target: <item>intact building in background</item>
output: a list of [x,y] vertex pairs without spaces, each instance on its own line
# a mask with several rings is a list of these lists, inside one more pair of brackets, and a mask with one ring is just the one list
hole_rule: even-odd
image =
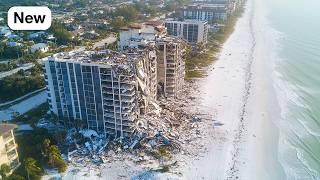
[[147,50],[133,50],[126,53],[121,53],[110,51],[77,51],[57,54],[52,57],[48,57],[45,63],[45,74],[48,91],[48,99],[51,111],[58,116],[59,120],[67,126],[80,126],[82,128],[88,128],[112,137],[124,137],[130,134],[134,131],[137,118],[146,112],[147,107],[150,101],[156,100],[157,90],[156,52],[154,46],[150,45]]
[[4,164],[6,164],[11,168],[11,172],[18,168],[20,164],[18,154],[17,148],[17,144],[16,144],[13,130],[16,128],[17,128],[17,126],[13,124],[0,124],[0,166]]
[[167,33],[172,36],[184,38],[183,39],[192,44],[202,43],[205,44],[207,43],[208,27],[208,23],[205,21],[191,20],[177,21],[172,19],[168,19],[165,21],[165,25],[167,29]]
[[190,19],[204,21],[208,21],[209,24],[212,24],[219,21],[223,21],[226,20],[229,12],[228,4],[220,3],[215,4],[207,3],[209,4],[195,3],[197,4],[192,4],[184,6],[182,9],[183,18],[186,19]]

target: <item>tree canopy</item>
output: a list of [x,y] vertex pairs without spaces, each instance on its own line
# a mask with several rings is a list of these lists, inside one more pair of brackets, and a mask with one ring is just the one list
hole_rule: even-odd
[[0,167],[0,174],[3,180],[4,179],[6,178],[8,173],[11,171],[10,166],[6,164],[2,164]]
[[63,24],[62,24],[58,21],[57,20],[53,20],[52,24],[49,30],[52,34],[53,33],[57,40],[56,42],[60,45],[65,45],[71,42],[72,40],[72,34],[65,28]]
[[126,5],[128,6],[124,6],[117,9],[113,15],[114,17],[121,16],[123,17],[126,22],[132,22],[136,20],[139,14],[138,10],[132,5]]
[[37,165],[37,161],[34,159],[29,157],[24,160],[23,164],[27,173],[28,180],[35,179],[41,179],[41,177],[43,174],[43,170]]

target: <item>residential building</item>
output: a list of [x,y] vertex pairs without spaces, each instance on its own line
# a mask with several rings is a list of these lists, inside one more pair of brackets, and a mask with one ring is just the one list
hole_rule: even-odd
[[9,27],[5,26],[0,26],[0,36],[6,37],[6,38],[12,34],[11,29],[10,31]]
[[0,124],[0,167],[2,164],[6,164],[11,168],[11,172],[17,168],[20,164],[17,150],[17,146],[15,140],[14,134],[13,130],[18,127],[17,126],[13,124]]
[[7,42],[7,46],[12,47],[22,46],[21,45],[21,43],[15,42]]
[[180,37],[184,39],[188,42],[192,44],[202,43],[206,44],[207,42],[208,27],[208,23],[205,21],[192,20],[176,21],[172,19],[167,19],[165,22],[165,27],[166,25],[168,35],[174,36],[176,37]]
[[194,0],[191,2],[196,3],[198,3],[211,4],[209,3],[214,4],[227,4],[231,2],[233,0]]
[[229,13],[228,4],[219,4],[221,3],[213,4],[204,4],[200,3],[198,4],[191,4],[183,7],[182,9],[183,17],[186,19],[191,19],[203,21],[208,21],[209,24],[212,24],[219,21],[225,21]]
[[123,53],[106,50],[102,51],[84,51],[83,49],[67,53],[60,53],[46,59],[45,62],[45,76],[48,92],[48,101],[52,112],[57,115],[61,123],[68,127],[80,125],[85,128],[91,129],[111,137],[124,137],[132,133],[135,129],[136,122],[140,115],[144,114],[147,110],[149,103],[156,100],[157,90],[157,67],[155,46],[151,44],[143,50],[133,49]]
[[149,41],[153,41],[157,38],[165,37],[166,35],[166,29],[163,21],[157,20],[159,21],[150,21],[146,23],[140,24],[131,24],[128,26],[120,28],[119,49],[120,50],[124,50],[128,48],[136,48],[141,44],[146,43]]
[[38,43],[31,46],[31,53],[36,53],[34,52],[39,51],[44,53],[48,51],[49,50],[49,46],[47,44],[43,43]]

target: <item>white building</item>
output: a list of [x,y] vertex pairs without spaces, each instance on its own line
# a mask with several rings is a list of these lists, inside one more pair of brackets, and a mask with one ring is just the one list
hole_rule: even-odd
[[44,62],[45,66],[45,78],[48,89],[48,101],[51,112],[57,115],[61,123],[68,127],[79,126],[90,129],[114,138],[125,137],[135,131],[137,119],[146,112],[149,102],[156,100],[157,90],[156,51],[154,46],[148,46],[148,50],[144,51],[131,51],[127,53],[120,53],[108,50],[102,51],[89,51],[79,50],[66,53],[59,53],[47,58]]
[[31,46],[31,53],[34,53],[38,50],[41,52],[45,53],[46,52],[49,50],[49,46],[47,44],[43,43],[36,43],[38,44],[33,44],[35,45]]
[[120,31],[119,50],[123,50],[127,48],[136,48],[141,44],[144,42],[147,43],[147,41],[153,41],[157,38],[166,36],[166,30],[164,24],[164,22],[159,20],[160,21],[152,21],[142,24],[132,24],[126,27],[121,28]]
[[17,168],[18,168],[20,164],[18,154],[17,145],[15,141],[14,130],[17,126],[13,124],[0,124],[0,166],[4,164],[8,165],[9,166],[11,171],[10,173]]
[[191,19],[204,21],[208,21],[209,24],[216,23],[214,22],[222,21],[226,20],[227,17],[230,12],[229,11],[228,4],[193,4],[185,6],[182,8],[183,16],[186,19]]
[[208,25],[209,24],[205,21],[191,20],[177,21],[170,19],[169,19],[165,21],[165,25],[167,29],[167,33],[172,36],[179,37],[180,37],[192,44],[201,43],[207,43]]
[[9,36],[12,34],[11,30],[6,26],[1,26],[0,29],[0,36],[8,37]]

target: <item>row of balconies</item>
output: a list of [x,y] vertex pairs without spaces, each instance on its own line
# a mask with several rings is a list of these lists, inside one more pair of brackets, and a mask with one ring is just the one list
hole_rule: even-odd
[[13,142],[15,141],[10,141],[9,143],[5,144],[6,152],[10,152],[12,150],[17,148],[17,145]]
[[17,158],[18,158],[18,153],[17,155],[16,149],[14,149],[9,152],[7,154],[8,159],[11,161]]
[[5,143],[9,143],[9,142],[14,140],[14,136],[12,135],[11,131],[7,133],[2,136],[4,140]]
[[[104,110],[111,113],[117,112],[115,113],[120,113],[120,106],[110,106],[104,105]],[[124,113],[128,112],[132,112],[132,111],[135,106],[135,104],[132,104],[126,107],[124,106],[121,107],[121,112]]]

